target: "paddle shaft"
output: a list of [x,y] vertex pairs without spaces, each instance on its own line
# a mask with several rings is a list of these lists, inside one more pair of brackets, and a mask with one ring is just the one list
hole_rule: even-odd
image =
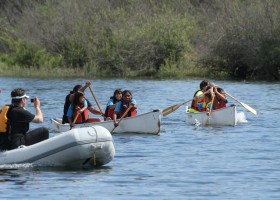
[[94,99],[98,107],[101,114],[104,115],[104,114],[101,109],[96,97],[95,96],[91,87],[90,85],[89,88]]
[[[131,105],[130,105],[123,115],[121,117],[118,122],[118,125],[122,120],[128,113],[133,106]],[[112,129],[111,133],[113,133],[113,132],[117,126],[116,126]]]
[[[77,114],[72,123],[75,124],[76,121],[79,115],[80,114]],[[72,127],[70,124],[70,129],[71,131]]]
[[183,105],[193,100],[194,99],[191,99],[182,103],[173,105],[168,107],[164,109],[163,109],[162,113],[164,117],[165,116],[173,112]]
[[240,101],[228,93],[226,92],[227,95],[240,104],[246,109],[252,113],[256,115],[257,115],[257,111],[248,105]]
[[211,104],[208,117],[206,121],[205,125],[208,125],[210,118],[211,113],[213,108],[214,98],[215,98],[215,94],[214,94],[211,101]]

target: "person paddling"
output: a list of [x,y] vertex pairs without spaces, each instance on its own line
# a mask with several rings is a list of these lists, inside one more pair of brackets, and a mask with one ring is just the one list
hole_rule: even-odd
[[[130,90],[124,90],[122,94],[122,100],[118,102],[114,111],[113,118],[114,122],[114,126],[117,127],[118,125],[117,119],[122,118],[120,117],[125,117],[136,116],[137,114],[137,104],[136,100],[132,97],[132,94]],[[130,109],[126,116],[123,116],[127,110],[128,109]]]
[[[62,124],[69,123],[68,119],[67,114],[69,107],[71,104],[72,101],[73,103],[74,94],[79,91],[82,92],[83,92],[87,89],[86,88],[90,87],[91,83],[90,81],[86,81],[85,85],[84,86],[80,85],[76,85],[74,86],[72,91],[65,97],[65,101],[64,106]],[[86,99],[88,107],[88,109],[92,114],[101,115],[101,116],[104,114],[94,108],[88,99]]]
[[226,105],[228,102],[226,98],[226,94],[224,90],[222,88],[215,86],[214,89],[215,96],[213,104],[213,110],[220,109],[226,107]]
[[107,103],[106,109],[105,112],[104,120],[112,120],[113,118],[114,110],[118,102],[122,100],[122,90],[119,88],[114,91],[113,96],[111,96]]
[[206,92],[206,88],[210,85],[210,82],[207,80],[203,80],[200,84],[200,89],[195,92],[193,96],[193,99],[191,105],[191,109],[190,107],[189,112],[195,112],[199,111],[200,112],[202,111],[202,107],[204,100],[204,95],[202,95]]
[[87,101],[85,97],[84,93],[78,91],[74,94],[74,98],[73,101],[69,107],[67,114],[68,120],[70,124],[70,127],[74,127],[75,124],[88,123],[96,122],[100,122],[101,120],[97,118],[89,118],[88,110],[88,106]]

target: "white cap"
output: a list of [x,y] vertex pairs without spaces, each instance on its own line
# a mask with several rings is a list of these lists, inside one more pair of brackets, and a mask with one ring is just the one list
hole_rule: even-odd
[[20,96],[12,97],[12,99],[16,99],[29,98],[29,95],[28,97],[25,93],[23,96]]

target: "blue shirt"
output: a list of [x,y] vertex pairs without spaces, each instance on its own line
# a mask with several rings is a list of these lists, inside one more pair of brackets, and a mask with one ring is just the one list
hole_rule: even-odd
[[[123,101],[119,101],[115,108],[114,112],[119,113],[121,112],[122,104],[122,102],[124,102],[125,105],[128,105],[130,103],[128,102]],[[136,100],[132,98],[130,102],[132,102],[132,103],[136,105],[137,104]]]
[[110,98],[107,104],[107,107],[110,106],[114,105],[113,99],[111,98]]
[[[68,117],[72,117],[74,112],[73,104],[70,104],[70,105],[67,112],[66,116]],[[87,107],[88,105],[86,99],[84,102],[84,107]]]

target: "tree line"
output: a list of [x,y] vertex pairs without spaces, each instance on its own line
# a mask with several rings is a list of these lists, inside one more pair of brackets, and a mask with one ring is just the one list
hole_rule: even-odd
[[187,76],[202,76],[206,75],[217,78],[249,79],[254,80],[279,80],[280,64],[280,9],[280,1],[274,0],[125,0],[0,0],[0,62],[8,66],[19,66],[23,69],[33,68],[50,70],[58,68],[77,68],[92,76],[107,77],[142,77],[165,78],[183,78]]

